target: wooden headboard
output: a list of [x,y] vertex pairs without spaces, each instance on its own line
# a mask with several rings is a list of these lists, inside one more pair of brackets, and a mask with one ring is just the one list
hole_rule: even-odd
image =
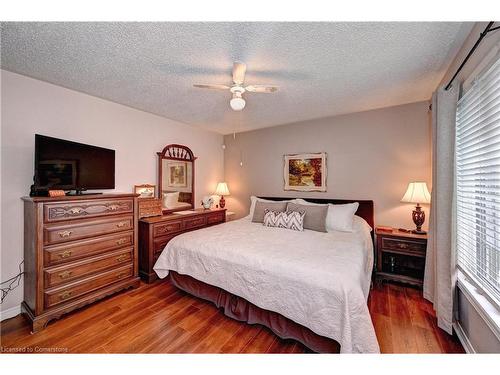
[[[372,230],[371,235],[373,241],[374,237],[374,205],[372,200],[356,200],[334,199],[312,198],[300,198],[312,203],[327,204],[345,204],[357,202],[359,203],[359,207],[355,214],[361,217],[371,226]],[[258,197],[263,199],[277,201],[295,199],[290,197]]]

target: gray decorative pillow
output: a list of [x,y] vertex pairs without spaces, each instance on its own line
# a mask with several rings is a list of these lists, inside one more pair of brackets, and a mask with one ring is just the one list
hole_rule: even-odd
[[252,222],[257,222],[262,223],[264,219],[265,211],[267,209],[270,211],[285,211],[287,206],[287,202],[265,202],[257,201],[255,205],[254,213],[253,215]]
[[327,232],[326,227],[326,219],[328,211],[328,205],[321,206],[311,205],[303,205],[292,203],[288,203],[287,207],[287,211],[292,211],[305,212],[304,225],[304,229],[308,229],[320,232]]
[[266,209],[263,221],[263,225],[269,227],[275,227],[289,229],[299,231],[303,231],[304,229],[303,225],[304,221],[305,212],[292,211],[284,212],[271,211]]

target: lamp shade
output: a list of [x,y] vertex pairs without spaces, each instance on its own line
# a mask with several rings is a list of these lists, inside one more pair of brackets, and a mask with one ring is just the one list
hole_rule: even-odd
[[417,203],[423,203],[427,204],[430,203],[430,194],[428,190],[427,186],[425,182],[410,182],[406,192],[400,202]]
[[217,186],[215,194],[221,196],[230,195],[227,184],[224,182],[219,182]]

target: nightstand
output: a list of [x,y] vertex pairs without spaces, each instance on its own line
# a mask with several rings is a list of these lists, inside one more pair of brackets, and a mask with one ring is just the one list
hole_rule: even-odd
[[375,232],[377,240],[377,263],[376,280],[381,281],[385,280],[396,281],[415,285],[421,287],[423,283],[427,242],[427,235],[414,234],[402,232],[395,228],[390,231],[383,230],[376,228]]
[[235,216],[235,212],[230,211],[226,211],[226,222],[229,221],[230,221],[234,220]]

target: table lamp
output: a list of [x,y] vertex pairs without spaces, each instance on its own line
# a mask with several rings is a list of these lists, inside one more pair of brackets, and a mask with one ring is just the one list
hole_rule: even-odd
[[429,204],[431,199],[427,186],[425,182],[410,182],[406,192],[400,202],[416,203],[416,206],[412,213],[412,218],[416,226],[416,230],[412,230],[412,233],[417,234],[425,234],[426,232],[421,229],[423,224],[425,220],[425,213],[421,208],[420,204]]
[[224,208],[225,206],[225,201],[224,196],[226,195],[230,195],[227,185],[225,182],[219,182],[217,186],[215,194],[220,196],[219,206],[220,208]]

